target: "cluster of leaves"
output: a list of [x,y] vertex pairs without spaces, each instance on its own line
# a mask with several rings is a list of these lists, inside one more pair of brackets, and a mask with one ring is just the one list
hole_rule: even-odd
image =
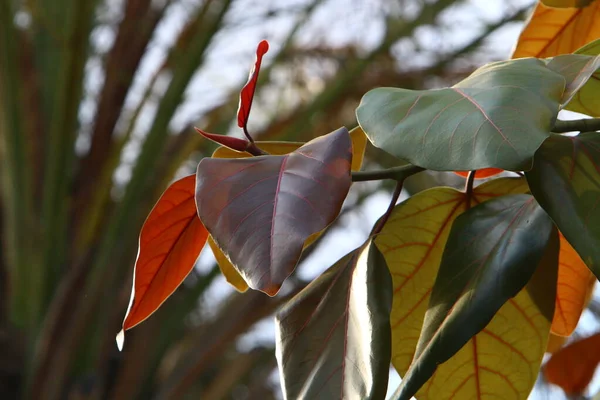
[[[366,93],[356,111],[359,126],[351,131],[341,128],[307,143],[254,142],[246,127],[261,61],[269,45],[259,43],[256,63],[240,96],[238,122],[246,140],[198,131],[223,146],[198,164],[197,172],[172,184],[158,201],[142,229],[130,303],[118,341],[122,347],[125,331],[145,320],[183,282],[207,240],[226,279],[241,292],[249,287],[274,297],[295,268],[304,249],[312,244],[337,217],[353,181],[392,179],[398,183],[389,207],[362,246],[347,254],[283,306],[277,315],[277,357],[285,398],[383,398],[387,391],[387,371],[391,361],[403,379],[393,398],[481,398],[493,395],[504,398],[526,398],[534,383],[551,333],[565,337],[572,333],[600,270],[600,125],[599,120],[558,121],[558,111],[565,109],[600,117],[600,34],[576,51],[556,49],[547,54],[552,42],[559,48],[573,19],[592,17],[600,8],[600,2],[552,1],[551,6],[586,7],[557,9],[538,4],[511,60],[484,65],[458,84],[444,89],[416,91],[397,88],[378,88]],[[427,169],[438,171],[469,171],[464,192],[441,186],[421,192],[396,205],[405,178]],[[541,49],[531,50],[528,30],[546,24],[555,11],[574,13]],[[396,167],[378,171],[359,171],[367,141],[399,159]],[[500,177],[475,187],[476,170],[488,177],[502,170],[517,172],[520,177]]]

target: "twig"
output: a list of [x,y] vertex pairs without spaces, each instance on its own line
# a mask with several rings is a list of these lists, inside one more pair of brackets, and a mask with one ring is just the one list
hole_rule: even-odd
[[557,120],[553,128],[552,127],[552,132],[556,133],[577,132],[575,131],[584,132],[596,131],[600,130],[600,118],[596,118],[594,119],[583,119],[566,121],[562,120]]
[[355,182],[369,181],[387,179],[392,179],[401,182],[408,177],[417,173],[424,171],[424,168],[413,165],[405,165],[398,167],[393,167],[388,169],[371,171],[361,171],[352,173],[352,181]]
[[381,232],[382,229],[388,220],[397,202],[402,190],[403,184],[403,180],[398,180],[396,187],[389,204],[388,208],[383,216],[379,220],[375,225],[372,230],[370,236],[374,236]]

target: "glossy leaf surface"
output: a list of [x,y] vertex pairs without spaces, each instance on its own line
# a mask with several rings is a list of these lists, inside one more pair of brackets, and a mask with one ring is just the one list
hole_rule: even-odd
[[259,43],[257,47],[255,64],[254,65],[250,72],[248,81],[241,91],[237,117],[238,119],[238,126],[242,128],[246,127],[252,104],[263,56],[267,53],[269,46],[267,41],[264,40]]
[[600,134],[591,131],[574,137],[554,136],[547,140],[536,154],[534,166],[526,175],[531,191],[540,204],[555,222],[561,232],[596,276],[600,278]]
[[199,216],[217,244],[251,288],[275,295],[283,282],[295,268],[305,242],[308,237],[322,230],[337,217],[350,186],[351,144],[348,132],[344,127],[327,135],[315,139],[289,154],[281,156],[272,155],[241,159],[203,159],[197,167],[196,199]]
[[582,313],[590,299],[596,279],[576,252],[561,233],[560,236],[559,271],[555,312],[552,324],[552,332],[557,335],[566,336],[570,336],[576,328]]
[[[499,309],[511,298],[517,295],[529,281],[539,264],[556,274],[558,259],[558,238],[552,222],[531,196],[518,194],[496,198],[478,205],[457,218],[453,225],[446,245],[437,277],[432,290],[423,326],[413,361],[396,395],[401,399],[410,399],[434,373],[439,364],[446,361],[460,350],[474,336],[485,328]],[[548,271],[544,271],[544,290],[539,290],[531,295],[549,321],[553,314],[556,279],[548,281]],[[552,235],[554,246],[547,246]],[[545,348],[545,341],[540,348],[542,355]],[[522,389],[515,388],[516,392],[521,393]],[[525,358],[527,365],[532,361]]]
[[[474,170],[491,167],[509,170],[530,170],[533,155],[545,139],[558,112],[559,102],[564,89],[564,77],[549,69],[543,61],[535,59],[524,59],[489,64],[475,71],[471,76],[450,88],[435,90],[415,91],[393,88],[380,88],[372,90],[364,96],[357,110],[358,121],[372,143],[376,146],[399,158],[424,168],[435,170]],[[531,111],[523,114],[523,108]]]
[[130,329],[150,316],[176,289],[190,272],[207,239],[208,233],[197,216],[194,199],[195,175],[190,175],[175,182],[168,187],[149,214],[142,228],[139,241],[139,249],[134,272],[134,283],[129,307],[123,323],[123,330]]
[[600,26],[597,22],[600,17],[600,1],[595,0],[588,7],[580,8],[554,8],[548,7],[541,3],[538,4],[520,36],[512,57],[516,58],[527,57],[537,57],[542,58],[571,53],[592,41],[600,38]]
[[582,394],[593,378],[595,370],[600,362],[600,332],[589,337],[579,340],[568,345],[554,354],[544,366],[544,375],[547,381],[562,388],[567,395],[572,396],[577,396]]
[[341,259],[285,305],[278,313],[276,319],[276,352],[285,399],[324,399],[384,399],[386,394],[390,357],[390,333],[389,316],[392,299],[391,279],[383,257],[375,245],[370,241]]

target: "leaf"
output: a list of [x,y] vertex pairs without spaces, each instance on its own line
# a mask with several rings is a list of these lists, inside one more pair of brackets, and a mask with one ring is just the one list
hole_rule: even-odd
[[565,107],[588,81],[598,69],[600,66],[600,56],[579,54],[570,54],[557,56],[548,61],[548,68],[562,75],[566,81],[566,85],[565,90],[561,99],[561,107]]
[[266,40],[262,40],[257,47],[255,64],[250,72],[248,81],[242,89],[240,93],[240,99],[238,109],[238,127],[245,128],[247,124],[252,104],[263,56],[266,54],[269,48],[269,44]]
[[399,158],[426,169],[455,171],[474,170],[491,167],[514,171],[530,169],[534,153],[546,138],[558,112],[558,102],[564,90],[564,77],[547,68],[544,61],[533,59],[524,59],[489,64],[477,70],[469,77],[451,88],[435,90],[414,91],[394,88],[380,88],[369,91],[362,99],[357,111],[358,121],[372,143],[376,146]]
[[590,4],[593,0],[541,0],[541,3],[549,7],[567,8],[572,7],[584,7]]
[[[475,174],[475,179],[482,179],[494,176],[504,171],[502,169],[494,168],[483,168],[485,169],[477,170]],[[458,175],[467,178],[470,171],[456,171],[455,173]]]
[[551,332],[549,338],[548,337],[548,342],[546,350],[547,353],[554,353],[561,349],[567,340],[569,338],[565,336],[556,335]]
[[589,337],[574,342],[563,348],[554,354],[545,365],[543,370],[546,380],[551,383],[561,387],[568,396],[577,396],[582,394],[591,381],[598,364],[600,363],[600,332]]
[[337,217],[350,186],[351,144],[348,132],[344,127],[311,141],[289,154],[281,156],[272,155],[241,159],[202,159],[198,166],[196,188],[196,200],[199,216],[217,244],[251,288],[260,290],[272,296],[277,293],[283,281],[293,272],[307,238],[325,228]]
[[536,154],[533,170],[525,172],[531,191],[539,203],[555,222],[561,232],[596,276],[600,278],[600,136],[595,131],[572,137],[554,135],[545,142]]
[[[227,281],[237,290],[244,293],[248,287],[243,278],[236,270],[213,240],[209,236],[209,243],[221,270]],[[352,144],[352,160],[351,171],[359,171],[361,168],[367,141],[366,136],[360,127],[356,127],[350,131],[350,136]],[[296,142],[256,142],[258,147],[272,155],[284,155],[292,152],[302,146],[304,143]],[[218,147],[212,155],[213,158],[247,158],[252,156],[250,153],[234,151],[226,147]],[[311,236],[305,241],[304,250],[320,237],[320,233]]]
[[223,275],[228,283],[232,286],[238,291],[243,293],[248,290],[248,285],[226,257],[221,249],[217,245],[214,241],[211,236],[208,237],[208,243],[215,257],[215,259]]
[[[367,142],[367,138],[361,127],[356,127],[350,131],[350,136],[352,144],[352,162],[351,171],[358,171],[361,169]],[[290,142],[268,141],[263,142],[257,141],[256,145],[263,150],[272,155],[284,155],[293,152],[305,143],[300,142]],[[212,155],[213,158],[245,158],[253,156],[246,152],[232,151],[234,150],[224,147],[218,147]]]
[[209,133],[197,128],[194,129],[204,137],[220,145],[233,150],[241,152],[247,150],[250,143],[248,140],[234,137],[216,134]]
[[123,329],[118,336],[119,347],[122,348],[124,331],[130,329],[143,321],[158,309],[183,281],[190,272],[207,239],[208,233],[197,216],[194,199],[195,175],[190,175],[175,182],[168,187],[149,214],[141,230],[139,242],[139,249],[134,271],[134,282],[129,306],[123,322]]
[[553,334],[564,336],[570,336],[575,329],[579,321],[581,314],[590,300],[596,278],[591,272],[562,234],[560,234],[560,246],[558,279],[555,312],[551,330]]
[[[390,217],[375,242],[384,255],[392,276],[394,288],[394,298],[391,316],[392,336],[392,363],[402,377],[406,373],[413,357],[432,288],[437,274],[446,242],[454,220],[467,209],[467,197],[464,193],[451,188],[439,187],[418,193],[395,207]],[[497,196],[515,193],[524,193],[529,189],[524,178],[500,178],[485,183],[475,188],[472,202],[476,204]]]
[[390,337],[389,314],[392,300],[390,275],[383,258],[377,247],[369,242],[345,256],[311,283],[301,292],[293,298],[276,314],[276,353],[285,399],[383,399],[386,395],[390,354]]
[[597,22],[600,17],[600,1],[594,1],[586,8],[554,8],[548,7],[541,3],[537,5],[532,15],[520,36],[516,47],[511,58],[534,57],[542,58],[571,53],[586,44],[600,37],[600,26]]
[[[586,83],[575,95],[565,109],[585,114],[594,117],[600,117],[600,97],[597,95],[600,91],[600,71],[596,71]],[[594,56],[600,55],[600,39],[598,39],[576,51],[576,54],[582,54]]]
[[[450,233],[431,295],[428,308],[414,358],[397,392],[399,399],[410,399],[434,373],[439,364],[443,363],[459,351],[474,336],[488,325],[497,311],[529,282],[538,265],[556,273],[558,254],[557,236],[554,246],[547,246],[554,230],[552,222],[531,196],[518,194],[492,199],[471,209],[456,219]],[[548,290],[554,292],[556,279],[548,284],[547,277],[541,277],[546,286],[530,294],[549,321],[553,313],[554,295],[548,296]],[[535,361],[523,356],[522,362],[528,366]],[[481,397],[480,387],[476,384],[476,399]],[[540,347],[542,356],[545,348],[545,340],[539,339],[544,342]],[[512,387],[517,393],[523,393],[523,388]],[[497,335],[490,334],[488,340],[497,340]],[[499,360],[488,360],[497,365]],[[512,380],[505,376],[504,383]],[[502,374],[497,371],[492,369],[491,373]],[[460,391],[460,386],[454,392]]]

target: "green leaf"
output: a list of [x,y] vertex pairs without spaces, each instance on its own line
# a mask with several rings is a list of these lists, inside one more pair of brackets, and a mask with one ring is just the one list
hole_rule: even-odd
[[543,60],[529,58],[493,63],[478,69],[469,77],[453,87],[436,90],[415,91],[393,88],[380,88],[372,90],[364,96],[357,110],[358,122],[374,145],[401,159],[424,168],[435,170],[473,170],[492,167],[515,171],[530,169],[534,153],[548,136],[559,109],[559,104],[565,85],[565,79],[559,74],[549,69]]
[[561,99],[561,107],[564,108],[577,94],[593,75],[600,66],[600,57],[580,54],[569,54],[565,55],[560,55],[553,58],[548,61],[548,68],[562,75],[566,81],[565,90]]
[[[597,94],[600,93],[600,71],[596,70],[596,71],[579,91],[575,95],[571,102],[567,105],[566,109],[568,110],[586,114],[593,117],[600,117],[600,96]],[[598,39],[577,50],[574,54],[580,54],[592,56],[596,56],[600,55],[600,39]]]
[[272,296],[277,293],[282,283],[294,270],[306,240],[312,235],[324,229],[337,217],[351,184],[352,145],[347,128],[341,128],[331,133],[317,138],[288,154],[276,156],[272,155],[239,159],[223,159],[205,158],[198,165],[196,187],[196,203],[199,217],[217,244],[251,288],[260,290]]
[[557,265],[558,246],[547,247],[553,229],[552,221],[538,205],[531,195],[516,194],[492,199],[473,208],[458,217],[452,227],[432,292],[412,364],[407,372],[397,393],[399,399],[410,399],[433,374],[438,365],[448,360],[489,323],[504,303],[517,294],[530,280],[548,247],[551,251],[548,261]]
[[370,239],[364,245],[345,256],[310,284],[283,307],[276,316],[277,339],[276,344],[277,357],[285,399],[383,399],[386,393],[391,353],[391,337],[389,316],[392,302],[392,281],[383,256]]
[[539,203],[552,218],[562,233],[594,274],[600,279],[600,133],[590,132],[573,137],[561,136],[553,136],[544,143],[536,155],[533,169],[526,174],[531,191]]

